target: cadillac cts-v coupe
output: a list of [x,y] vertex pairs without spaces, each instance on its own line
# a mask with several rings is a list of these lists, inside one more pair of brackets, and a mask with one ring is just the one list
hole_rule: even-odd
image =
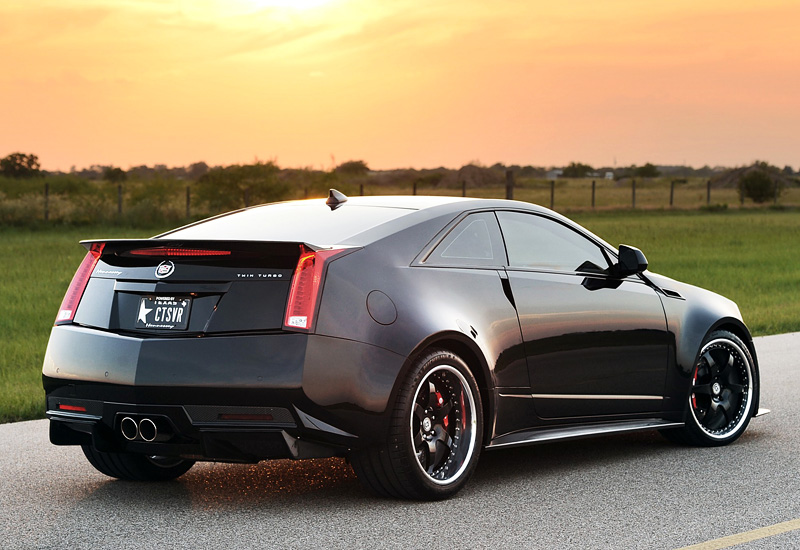
[[721,446],[738,439],[759,407],[759,376],[754,345],[735,303],[718,295],[650,272],[643,252],[625,245],[616,249],[578,225],[545,208],[521,202],[443,197],[346,197],[332,189],[330,198],[262,205],[211,218],[148,239],[83,241],[87,250],[58,311],[44,361],[43,375],[52,444],[81,445],[89,462],[104,475],[131,480],[166,480],[182,475],[197,461],[253,462],[276,458],[347,457],[363,484],[380,495],[416,499],[441,499],[455,494],[469,480],[482,451],[574,437],[641,430],[659,430],[673,441],[702,446]]

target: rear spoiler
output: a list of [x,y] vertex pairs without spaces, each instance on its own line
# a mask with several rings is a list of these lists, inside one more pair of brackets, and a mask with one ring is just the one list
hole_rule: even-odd
[[136,250],[151,250],[155,251],[162,249],[166,251],[171,249],[224,250],[244,252],[249,251],[267,254],[273,253],[284,254],[289,251],[299,254],[300,246],[316,251],[328,249],[333,247],[304,242],[276,241],[251,241],[245,240],[231,241],[175,239],[114,239],[108,240],[95,239],[79,241],[87,250],[91,250],[92,245],[104,244],[103,255],[112,254],[124,254]]

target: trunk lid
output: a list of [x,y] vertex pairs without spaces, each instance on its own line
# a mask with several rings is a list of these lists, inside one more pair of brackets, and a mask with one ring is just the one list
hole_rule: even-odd
[[101,255],[89,279],[72,322],[85,326],[121,333],[151,334],[161,337],[224,333],[280,330],[283,323],[292,277],[304,244],[287,242],[152,240],[83,241],[88,250],[93,244],[104,243]]

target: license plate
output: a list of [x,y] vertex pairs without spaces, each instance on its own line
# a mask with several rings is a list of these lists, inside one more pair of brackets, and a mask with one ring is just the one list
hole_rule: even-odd
[[158,330],[185,330],[188,325],[191,303],[191,297],[157,296],[143,296],[140,300],[135,328]]

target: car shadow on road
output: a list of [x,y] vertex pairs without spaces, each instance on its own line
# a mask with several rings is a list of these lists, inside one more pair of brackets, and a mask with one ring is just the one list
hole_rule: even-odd
[[[375,497],[361,487],[352,469],[343,458],[298,461],[282,460],[266,461],[253,465],[200,463],[176,481],[161,483],[140,483],[109,480],[96,486],[87,499],[94,501],[124,500],[126,506],[149,508],[163,506],[171,508],[180,502],[186,507],[278,508],[296,504],[322,510],[348,503],[391,508],[402,502]],[[458,498],[480,498],[506,487],[519,487],[548,483],[567,476],[596,474],[601,471],[625,471],[634,463],[636,468],[649,468],[653,473],[661,469],[666,475],[674,463],[703,450],[672,444],[653,431],[575,440],[483,452],[473,478]],[[758,434],[747,433],[738,444],[757,444]]]

